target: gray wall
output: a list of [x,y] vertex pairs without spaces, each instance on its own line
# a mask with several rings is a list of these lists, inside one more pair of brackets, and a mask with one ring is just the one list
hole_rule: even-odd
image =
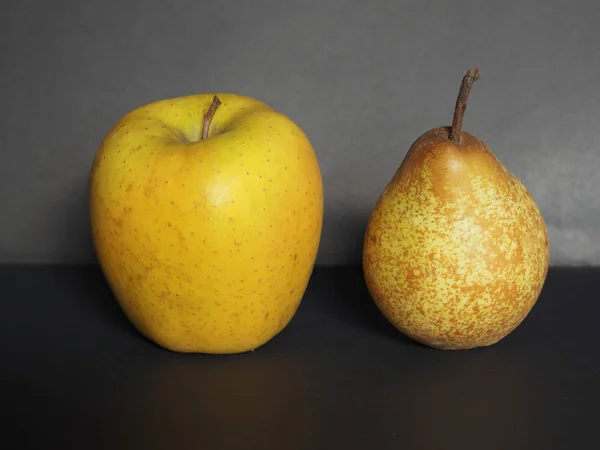
[[600,258],[600,9],[598,1],[400,1],[396,0],[346,1],[205,1],[57,0],[53,1],[5,0],[0,7],[0,262],[86,262],[94,259],[88,231],[86,196],[88,170],[99,141],[116,120],[131,109],[154,100],[198,92],[227,91],[254,96],[291,117],[307,132],[317,151],[324,178],[326,210],[319,264],[359,263],[362,234],[372,206],[416,137],[432,127],[449,124],[459,82],[467,68],[477,65],[483,77],[473,88],[464,128],[487,142],[506,166],[525,182],[540,206],[549,226],[553,264],[599,264]]

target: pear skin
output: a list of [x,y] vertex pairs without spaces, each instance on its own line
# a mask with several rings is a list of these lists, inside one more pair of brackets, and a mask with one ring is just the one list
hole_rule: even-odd
[[481,140],[459,129],[457,136],[458,143],[451,140],[451,127],[442,127],[430,130],[418,138],[411,147],[401,165],[381,195],[370,217],[365,235],[363,257],[363,271],[370,294],[383,315],[400,331],[414,340],[438,349],[468,349],[492,345],[511,333],[527,316],[539,297],[547,274],[550,254],[547,230],[541,213],[526,187],[510,173]]

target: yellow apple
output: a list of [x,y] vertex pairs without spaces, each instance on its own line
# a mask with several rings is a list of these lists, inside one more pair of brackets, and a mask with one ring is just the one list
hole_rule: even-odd
[[89,207],[93,240],[98,261],[117,301],[128,318],[143,335],[166,349],[179,352],[218,353],[239,353],[260,347],[285,328],[296,312],[313,270],[321,234],[323,213],[323,190],[320,170],[313,147],[305,134],[292,120],[259,101],[245,96],[221,93],[216,95],[202,94],[158,101],[129,112],[108,132],[98,149],[90,173]]

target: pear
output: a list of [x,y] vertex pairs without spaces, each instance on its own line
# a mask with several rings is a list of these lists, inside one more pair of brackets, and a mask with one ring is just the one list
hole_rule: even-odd
[[370,295],[386,319],[408,337],[432,348],[454,350],[488,346],[498,342],[519,326],[537,302],[547,275],[550,253],[547,231],[541,212],[525,186],[506,169],[486,144],[476,137],[462,130],[462,122],[470,90],[480,74],[476,68],[468,71],[462,81],[455,108],[452,126],[436,128],[426,132],[413,143],[400,166],[378,200],[371,214],[365,234],[363,250],[363,272]]

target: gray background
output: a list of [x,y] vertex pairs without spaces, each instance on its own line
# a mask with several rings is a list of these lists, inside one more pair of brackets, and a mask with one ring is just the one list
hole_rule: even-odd
[[510,170],[528,186],[546,218],[550,235],[553,265],[600,264],[600,3],[596,1],[411,1],[385,0],[357,1],[154,1],[5,0],[0,7],[0,262],[87,262],[95,260],[88,231],[86,196],[88,171],[97,146],[108,129],[130,109],[158,99],[200,92],[229,91],[256,97],[291,117],[303,128],[314,144],[324,175],[326,211],[318,264],[359,263],[363,231],[371,208],[414,140],[429,128],[450,123],[459,82],[468,67],[477,66],[483,76],[473,89],[464,127],[487,143]]

